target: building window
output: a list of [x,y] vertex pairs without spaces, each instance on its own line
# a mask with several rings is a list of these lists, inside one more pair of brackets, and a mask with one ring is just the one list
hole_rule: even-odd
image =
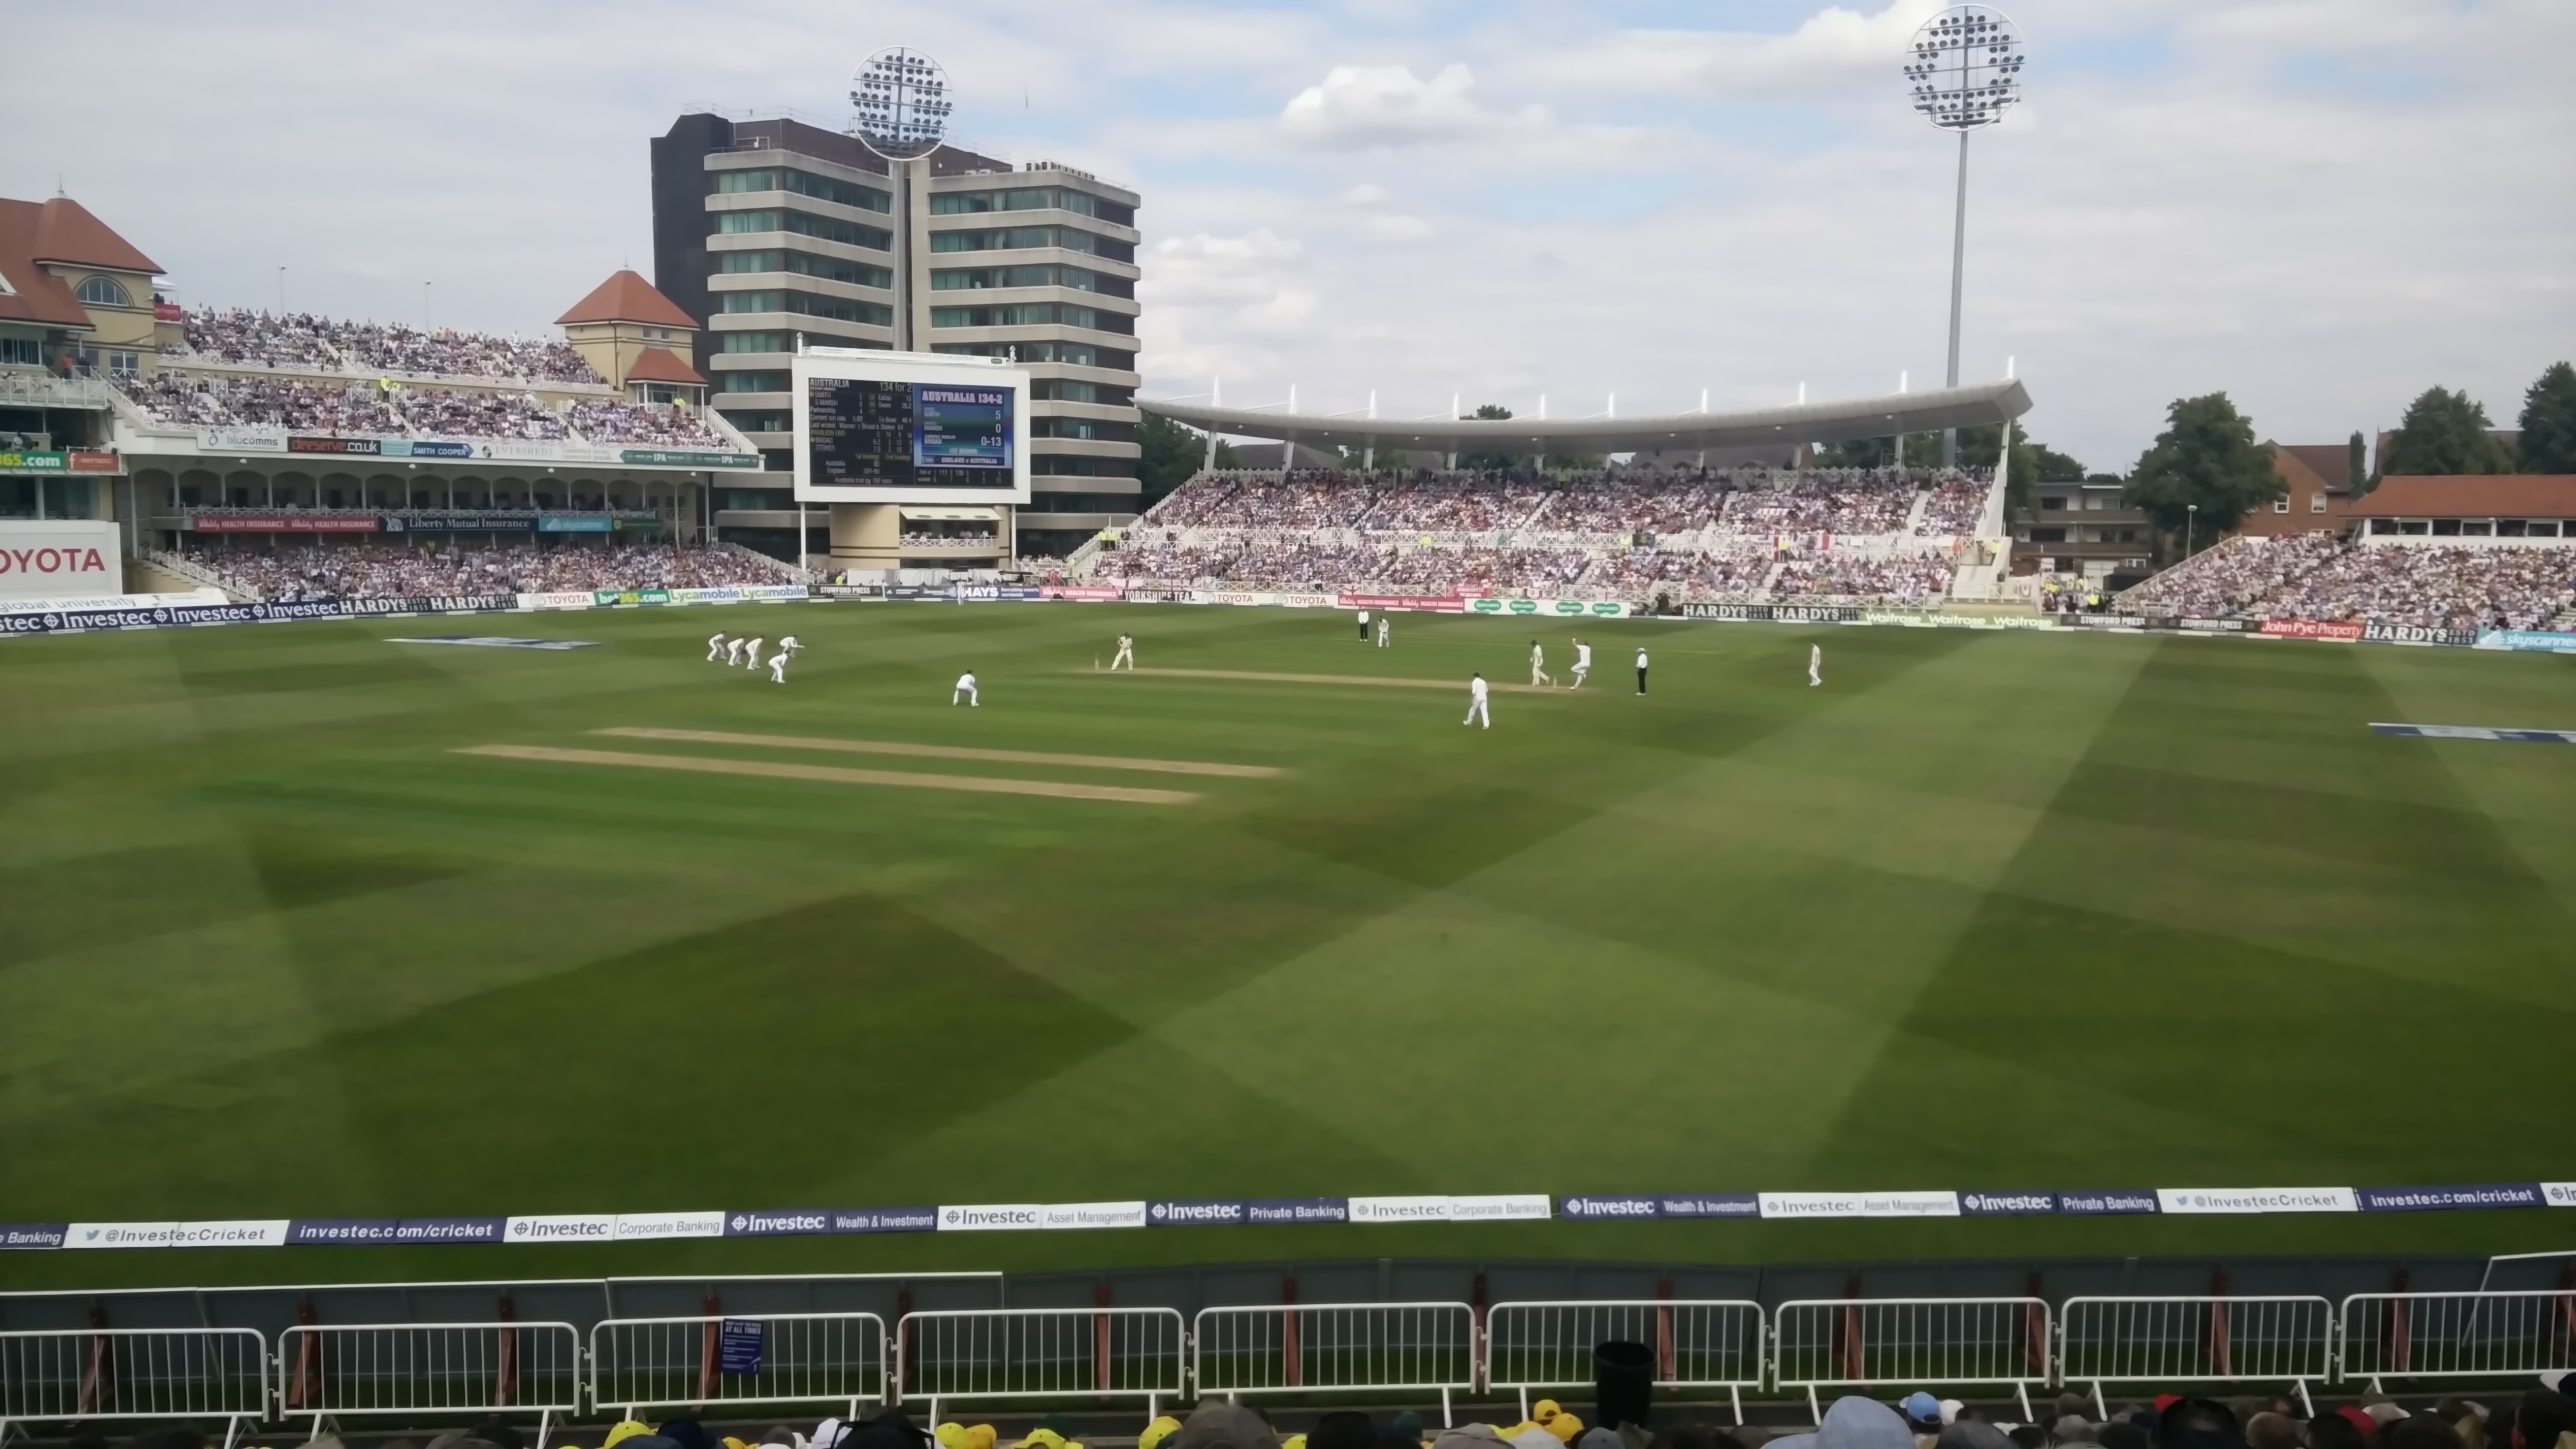
[[127,308],[132,305],[129,294],[123,286],[113,279],[105,276],[94,276],[85,280],[80,286],[77,293],[78,300],[85,305]]
[[2277,514],[2287,514],[2290,510],[2289,502],[2286,497],[2273,500],[2272,511]]
[[111,350],[107,355],[107,371],[114,377],[128,379],[136,377],[139,372],[139,353],[131,350]]
[[780,410],[745,410],[741,411],[723,411],[722,416],[737,429],[746,432],[772,432],[783,433],[792,431],[792,413]]
[[2321,514],[2327,511],[2328,503],[2327,495],[2322,490],[2313,492],[2309,496],[2309,511],[2313,514]]
[[790,389],[790,374],[783,371],[731,371],[718,374],[723,379],[722,392],[731,393],[785,392]]
[[20,337],[0,337],[0,365],[31,366],[41,366],[41,345],[39,339]]
[[1089,440],[1099,439],[1101,424],[1089,419],[1058,417],[1039,417],[1031,420],[1031,436]]
[[719,334],[723,340],[721,351],[725,353],[783,353],[791,350],[789,335],[783,332],[771,331],[749,331],[745,332],[730,332]]
[[2067,501],[2063,496],[2048,496],[2041,499],[2041,506],[2043,510],[2065,510]]
[[1095,383],[1060,379],[1039,379],[1032,382],[1032,399],[1082,403],[1098,403],[1099,386]]

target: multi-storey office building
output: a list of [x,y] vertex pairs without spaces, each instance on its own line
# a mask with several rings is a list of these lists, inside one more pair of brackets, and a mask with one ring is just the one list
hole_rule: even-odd
[[[657,286],[703,324],[696,367],[712,381],[714,406],[769,456],[768,469],[785,477],[794,467],[789,365],[800,336],[810,344],[1014,357],[1035,375],[1028,434],[1033,496],[1026,509],[906,509],[899,543],[870,544],[863,559],[836,548],[843,560],[882,564],[984,563],[1007,553],[1059,554],[1136,513],[1136,193],[1050,162],[1021,166],[947,146],[914,164],[904,215],[896,216],[890,166],[854,138],[790,119],[739,121],[693,113],[652,143]],[[796,510],[787,486],[767,479],[735,491],[717,522],[731,533],[824,525]]]

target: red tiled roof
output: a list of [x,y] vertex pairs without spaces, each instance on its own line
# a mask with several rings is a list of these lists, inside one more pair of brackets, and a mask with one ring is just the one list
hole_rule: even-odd
[[44,208],[40,203],[0,198],[0,276],[7,279],[9,290],[0,294],[0,319],[34,322],[86,330],[92,323],[68,287],[37,265],[33,254]]
[[668,349],[647,347],[627,374],[627,380],[683,384],[705,386],[707,380]]
[[2466,518],[2576,518],[2576,475],[2393,476],[2386,479],[2349,513],[2355,517]]
[[2349,444],[2292,445],[2275,444],[2276,457],[2287,459],[2314,475],[2330,494],[2341,496],[2349,491],[2350,459]]
[[618,321],[625,321],[695,330],[697,322],[632,269],[620,269],[556,320],[558,325]]
[[164,270],[79,204],[67,197],[58,196],[41,203],[30,253],[32,259],[156,275]]

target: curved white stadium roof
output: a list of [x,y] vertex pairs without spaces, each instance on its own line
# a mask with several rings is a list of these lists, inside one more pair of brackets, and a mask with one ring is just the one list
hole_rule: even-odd
[[1434,452],[1546,453],[1645,453],[1726,449],[1777,443],[1824,443],[1997,423],[2026,413],[2032,402],[2019,380],[1931,391],[1722,414],[1695,413],[1629,418],[1539,419],[1375,419],[1288,414],[1138,398],[1139,409],[1218,434],[1283,440],[1323,447],[1339,445]]

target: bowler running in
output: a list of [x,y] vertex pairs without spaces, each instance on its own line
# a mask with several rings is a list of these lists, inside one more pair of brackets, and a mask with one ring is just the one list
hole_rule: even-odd
[[1123,667],[1132,673],[1135,667],[1132,636],[1122,633],[1117,640],[1116,652],[1109,667],[1112,672]]
[[1470,685],[1470,703],[1467,715],[1462,724],[1481,726],[1490,729],[1489,698],[1489,686],[1480,673],[1472,675]]
[[970,707],[979,707],[980,703],[976,675],[970,670],[960,675],[952,691],[952,708],[962,697]]
[[1543,647],[1537,640],[1531,640],[1531,686],[1554,685],[1553,677],[1544,668],[1544,654]]
[[1572,670],[1572,682],[1570,687],[1578,689],[1583,686],[1591,666],[1591,647],[1588,642],[1578,639],[1574,641],[1576,655]]

